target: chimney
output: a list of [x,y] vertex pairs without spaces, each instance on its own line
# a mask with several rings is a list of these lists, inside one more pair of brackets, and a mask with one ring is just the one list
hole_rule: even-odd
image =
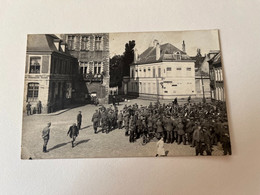
[[185,43],[183,39],[182,47],[182,51],[185,52],[186,52],[185,49]]
[[159,60],[161,54],[160,53],[160,45],[157,41],[156,48],[156,60]]
[[138,51],[135,47],[134,52],[134,63],[137,63],[138,59]]

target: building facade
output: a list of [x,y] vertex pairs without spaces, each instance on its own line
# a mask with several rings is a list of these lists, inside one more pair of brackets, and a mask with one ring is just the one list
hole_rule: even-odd
[[185,43],[182,44],[183,49],[181,50],[172,45],[168,43],[160,45],[156,39],[153,43],[153,46],[147,49],[139,56],[135,53],[135,59],[134,63],[130,67],[130,78],[128,84],[128,94],[133,95],[139,96],[145,98],[172,99],[178,97],[185,98],[189,96],[196,96],[195,85],[195,60],[193,60],[186,54],[185,49]]
[[32,109],[36,108],[37,102],[41,100],[42,106],[42,112],[47,113],[55,111],[63,108],[69,105],[73,102],[73,98],[75,91],[74,87],[78,66],[76,58],[65,52],[65,45],[60,38],[54,35],[42,34],[37,35],[28,35],[27,40],[27,50],[26,57],[25,76],[24,109],[25,110],[28,101],[32,105]]
[[94,97],[98,98],[100,103],[108,103],[109,85],[109,33],[93,33],[91,34],[66,34],[61,36],[67,45],[68,52],[76,58],[77,58],[79,65],[78,73],[80,74],[85,84],[85,90],[81,87],[81,95],[77,98],[87,98]]
[[211,97],[214,100],[221,101],[225,101],[224,83],[222,66],[221,59],[221,54],[219,50],[212,58],[208,61],[209,65],[210,81]]

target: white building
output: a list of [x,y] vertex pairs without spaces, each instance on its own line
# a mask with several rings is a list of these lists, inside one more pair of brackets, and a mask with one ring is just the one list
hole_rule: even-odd
[[130,79],[128,83],[128,94],[148,98],[172,99],[176,97],[183,97],[194,96],[196,95],[195,88],[195,60],[193,60],[186,54],[185,49],[185,45],[184,40],[182,45],[183,49],[181,50],[169,43],[161,45],[155,39],[153,46],[147,49],[139,56],[135,53],[135,59],[134,63],[130,67]]

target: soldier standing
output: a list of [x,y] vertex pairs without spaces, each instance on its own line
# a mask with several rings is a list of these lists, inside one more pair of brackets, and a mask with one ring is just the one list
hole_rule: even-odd
[[104,109],[103,112],[101,114],[101,124],[102,132],[103,134],[106,130],[107,132],[107,117],[106,112]]
[[134,119],[133,115],[132,115],[129,121],[129,128],[130,132],[129,141],[131,143],[135,141],[134,138],[134,132],[135,128]]
[[81,111],[80,110],[77,116],[77,127],[79,131],[81,129],[82,117]]
[[117,124],[118,122],[118,128],[121,129],[122,129],[123,116],[122,111],[122,109],[118,115],[118,119]]
[[28,116],[31,115],[31,105],[29,101],[26,106],[27,114]]
[[99,113],[97,109],[96,111],[93,115],[92,119],[94,131],[95,135],[97,132],[98,125],[99,119]]
[[41,114],[42,104],[40,100],[39,100],[37,104],[37,110],[38,114]]
[[42,137],[44,141],[43,150],[44,153],[48,152],[47,151],[47,145],[50,135],[50,128],[51,124],[50,121],[44,129],[43,129],[42,133]]
[[70,125],[69,131],[67,133],[68,136],[69,134],[71,139],[72,137],[72,149],[74,147],[74,143],[76,139],[76,137],[77,137],[79,132],[77,127],[75,122],[71,127]]

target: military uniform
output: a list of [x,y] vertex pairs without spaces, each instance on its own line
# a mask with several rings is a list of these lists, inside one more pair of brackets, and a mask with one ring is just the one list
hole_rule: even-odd
[[97,112],[93,114],[92,119],[94,131],[95,135],[97,132],[98,125],[99,119],[99,113]]
[[118,122],[118,128],[121,129],[122,129],[123,115],[121,111],[118,115],[118,119],[117,124]]
[[28,102],[26,106],[27,114],[27,115],[31,115],[31,104]]
[[72,124],[74,125],[70,126],[69,131],[68,129],[67,135],[71,136],[69,137],[72,138],[72,147],[74,147],[74,143],[76,139],[76,138],[78,135],[79,131],[76,125],[77,124]]
[[82,115],[80,112],[77,116],[77,127],[79,131],[81,128],[82,119]]
[[42,137],[44,142],[43,147],[43,152],[47,152],[47,144],[49,140],[50,136],[50,123],[48,123],[48,125],[43,129],[42,133]]

